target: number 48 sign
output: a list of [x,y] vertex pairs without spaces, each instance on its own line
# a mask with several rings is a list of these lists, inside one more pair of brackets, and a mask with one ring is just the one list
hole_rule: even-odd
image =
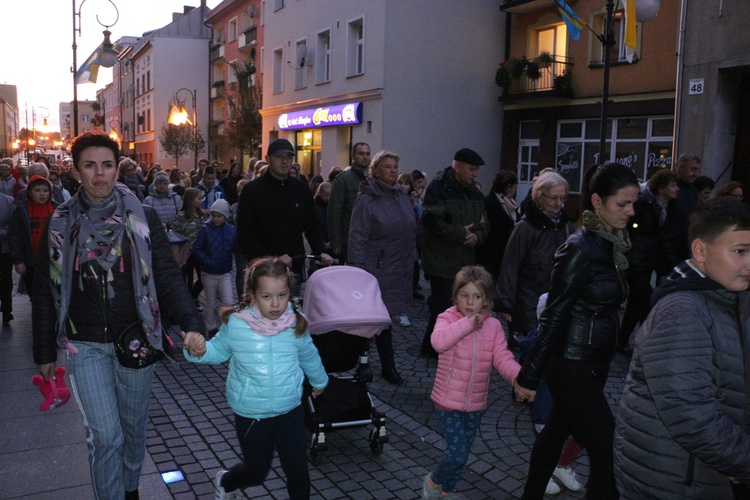
[[698,79],[691,79],[689,82],[689,95],[695,95],[704,93],[704,81],[703,77]]

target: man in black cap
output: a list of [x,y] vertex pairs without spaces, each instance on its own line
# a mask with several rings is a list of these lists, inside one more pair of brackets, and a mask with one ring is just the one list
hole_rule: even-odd
[[422,262],[425,274],[431,283],[431,296],[429,301],[430,317],[424,335],[421,351],[423,355],[436,357],[437,355],[431,344],[430,339],[438,315],[443,312],[452,305],[452,289],[454,277],[461,268],[475,263],[475,247],[486,239],[489,229],[484,212],[485,203],[483,195],[473,183],[484,161],[479,154],[466,147],[456,152],[451,167],[447,167],[439,179],[435,179],[428,185],[424,199],[422,223],[425,230],[422,243]]
[[237,215],[238,244],[248,261],[262,256],[278,256],[298,274],[302,271],[304,261],[292,263],[292,257],[306,254],[302,234],[307,238],[313,252],[321,255],[321,259],[324,264],[329,264],[332,259],[325,253],[324,240],[317,218],[312,195],[306,182],[290,176],[289,172],[296,156],[293,145],[287,139],[277,139],[269,145],[265,159],[269,163],[266,174],[247,184],[243,187],[238,204]]

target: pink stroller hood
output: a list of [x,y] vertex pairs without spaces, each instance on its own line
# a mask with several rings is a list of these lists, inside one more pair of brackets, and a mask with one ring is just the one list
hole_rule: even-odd
[[362,269],[349,266],[333,266],[316,270],[307,280],[302,310],[308,320],[310,333],[316,335],[338,330],[345,333],[370,339],[391,325],[391,318],[382,300],[377,278]]

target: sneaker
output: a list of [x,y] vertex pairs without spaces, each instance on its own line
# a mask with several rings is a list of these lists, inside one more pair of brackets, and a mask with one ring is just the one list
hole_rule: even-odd
[[221,485],[222,476],[229,471],[224,470],[220,470],[216,475],[214,480],[215,492],[215,500],[235,500],[238,498],[235,492],[226,492]]
[[403,314],[396,317],[396,322],[399,326],[403,327],[407,327],[411,326],[411,324],[407,315]]
[[563,467],[557,466],[553,472],[553,476],[562,482],[562,483],[568,490],[576,492],[580,490],[582,486],[578,480],[575,473],[572,468],[568,467]]
[[442,489],[441,485],[434,483],[431,478],[431,473],[428,473],[424,478],[423,482],[422,499],[429,499],[440,498],[442,495]]
[[545,491],[546,494],[551,495],[559,494],[561,491],[561,489],[552,478],[550,478]]

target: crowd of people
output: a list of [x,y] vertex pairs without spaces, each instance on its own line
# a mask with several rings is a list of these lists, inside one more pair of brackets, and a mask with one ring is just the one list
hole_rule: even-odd
[[[512,171],[499,171],[486,197],[475,182],[484,158],[464,147],[431,179],[422,171],[401,172],[399,154],[385,150],[373,154],[368,143],[354,143],[347,169],[332,168],[328,177],[302,175],[293,145],[284,138],[269,143],[263,160],[252,159],[246,171],[234,161],[226,171],[204,159],[190,174],[121,157],[116,143],[100,132],[86,132],[72,142],[71,159],[58,166],[38,163],[16,169],[11,161],[0,161],[0,310],[4,324],[12,322],[12,270],[21,275],[33,308],[34,361],[45,379],[55,376],[59,347],[64,347],[70,380],[86,426],[93,486],[98,498],[136,498],[146,445],[145,428],[154,367],[170,340],[164,328],[176,324],[182,332],[186,360],[213,365],[229,361],[228,396],[244,461],[215,476],[217,498],[233,498],[240,489],[263,483],[277,449],[291,499],[310,497],[301,396],[305,377],[317,398],[329,382],[297,304],[305,272],[307,249],[317,256],[316,265],[345,264],[365,269],[376,278],[393,323],[409,328],[412,301],[424,300],[419,283],[422,272],[430,284],[429,321],[422,337],[421,355],[438,360],[432,397],[446,443],[445,455],[423,481],[423,498],[451,496],[460,480],[487,403],[492,367],[510,384],[518,402],[532,405],[536,433],[523,498],[531,500],[562,491],[556,480],[571,491],[582,488],[571,465],[584,448],[591,464],[586,487],[588,498],[728,498],[745,493],[750,480],[750,441],[746,419],[750,330],[746,316],[750,278],[750,210],[744,202],[744,186],[735,180],[715,190],[700,175],[701,159],[688,153],[641,184],[629,168],[613,162],[589,168],[583,176],[580,217],[569,217],[567,181],[552,168],[540,171],[525,201],[516,201],[518,179]],[[617,350],[633,357],[619,412],[614,416],[604,393],[610,362]],[[392,385],[404,384],[393,342],[394,329],[390,326],[375,338],[382,378]]]

